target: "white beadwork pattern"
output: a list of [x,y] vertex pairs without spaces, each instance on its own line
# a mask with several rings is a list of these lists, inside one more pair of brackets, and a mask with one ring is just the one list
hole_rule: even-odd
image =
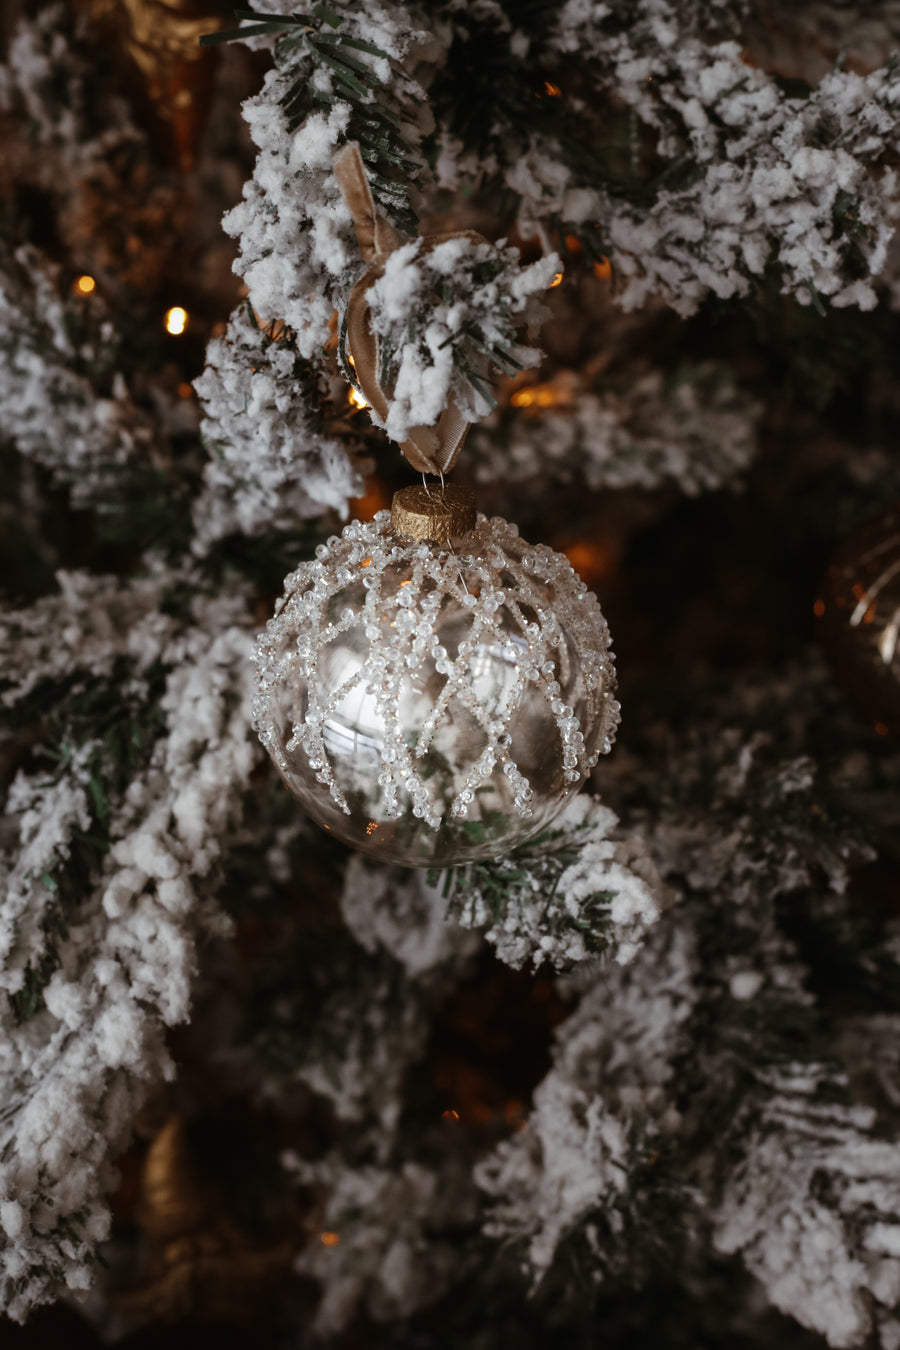
[[[410,542],[391,530],[389,512],[381,511],[371,523],[353,522],[316,551],[316,556],[285,579],[285,596],[258,642],[254,721],[259,737],[291,785],[291,754],[301,748],[318,783],[346,815],[351,811],[329,755],[326,730],[353,689],[363,686],[380,724],[380,816],[396,820],[408,811],[436,831],[448,816],[465,818],[481,786],[498,770],[507,778],[516,814],[527,817],[532,812],[533,788],[520,769],[511,729],[525,699],[537,689],[557,729],[560,743],[545,750],[562,761],[560,807],[612,743],[619,718],[610,635],[595,596],[581,581],[564,556],[543,545],[529,546],[504,519],[482,517],[457,554],[445,546]],[[442,801],[421,769],[441,727],[465,711],[482,731],[478,756],[463,767],[453,796]],[[444,681],[416,733],[402,727],[399,711],[404,693],[425,672]],[[347,634],[360,627],[365,634],[364,655],[333,688],[322,671],[323,657]],[[501,696],[481,697],[474,669],[486,660],[502,663],[506,671]],[[306,690],[305,713],[288,727],[281,724],[278,694],[287,686]],[[563,699],[558,674],[578,667],[579,713]],[[468,624],[456,630],[455,651],[448,651],[439,638],[448,612],[464,613]]]

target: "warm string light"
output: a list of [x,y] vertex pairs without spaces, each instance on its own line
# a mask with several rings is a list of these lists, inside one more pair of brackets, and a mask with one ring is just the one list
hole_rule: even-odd
[[386,485],[379,479],[372,477],[367,480],[365,495],[351,502],[351,514],[352,518],[367,521],[371,520],[378,511],[390,508],[391,495]]
[[556,406],[561,402],[558,391],[550,384],[535,384],[515,391],[512,395],[510,401],[512,406],[520,408],[546,408]]
[[509,395],[509,403],[512,408],[523,410],[528,416],[540,416],[545,410],[556,409],[565,410],[571,408],[581,392],[581,383],[573,371],[560,370],[550,379],[543,382],[517,385]]
[[[483,1125],[496,1125],[498,1115],[502,1114],[503,1122],[515,1133],[519,1133],[526,1128],[525,1105],[520,1099],[509,1099],[501,1108],[482,1101],[476,1101],[470,1104],[468,1113],[476,1123]],[[460,1123],[461,1119],[460,1112],[454,1108],[447,1108],[441,1114],[442,1122],[452,1125]]]
[[[607,255],[601,255],[592,262],[592,269],[596,278],[600,280],[612,280],[612,265]],[[579,257],[584,251],[584,246],[581,240],[575,234],[565,234],[564,241],[566,251],[573,257]],[[557,274],[550,286],[557,285],[562,278],[561,274]]]
[[85,296],[90,295],[96,288],[96,281],[92,276],[85,274],[78,277],[74,283],[74,290],[79,294]]
[[183,307],[175,306],[167,310],[165,316],[165,329],[170,335],[177,336],[184,333],[188,324],[188,313]]
[[[359,410],[365,409],[369,407],[369,403],[359,389],[352,384],[348,392],[348,404]],[[356,364],[352,354],[348,354],[348,364],[355,373],[356,369]]]
[[549,286],[550,289],[554,288],[560,285],[564,278],[564,273],[560,271],[555,274]]
[[331,1248],[335,1247],[340,1244],[340,1236],[336,1231],[325,1230],[320,1235],[320,1241],[322,1245]]
[[614,573],[616,558],[613,549],[603,542],[593,539],[572,540],[561,548],[574,569],[588,586],[595,586],[597,582],[608,579]]

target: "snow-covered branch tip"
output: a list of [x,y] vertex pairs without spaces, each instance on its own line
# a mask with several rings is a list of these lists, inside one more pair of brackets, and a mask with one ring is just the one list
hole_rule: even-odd
[[346,518],[349,500],[363,492],[362,478],[346,445],[325,433],[321,406],[325,393],[320,372],[299,354],[290,329],[274,339],[244,304],[235,310],[224,335],[209,342],[205,371],[194,381],[202,409],[201,433],[210,455],[204,474],[204,488],[194,505],[197,550],[231,533],[250,535],[283,528],[333,509]]
[[433,425],[452,398],[468,421],[480,418],[497,405],[490,388],[495,368],[511,375],[537,363],[541,353],[518,343],[516,326],[542,317],[542,308],[536,299],[551,283],[562,265],[553,253],[524,268],[517,249],[464,238],[449,239],[428,250],[419,239],[397,249],[386,261],[382,274],[368,290],[371,328],[381,339],[381,366],[393,389],[384,430],[397,442],[405,441],[412,426]]

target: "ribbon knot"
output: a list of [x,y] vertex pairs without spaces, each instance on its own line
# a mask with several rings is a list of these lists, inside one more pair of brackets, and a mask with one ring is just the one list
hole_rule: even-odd
[[[359,145],[349,141],[334,158],[333,167],[336,180],[352,217],[361,254],[369,266],[352,290],[347,306],[346,323],[347,344],[361,391],[380,419],[386,421],[389,409],[389,396],[379,381],[379,337],[372,329],[367,293],[383,273],[387,257],[408,241],[376,211]],[[451,397],[434,426],[418,426],[411,428],[401,450],[413,468],[420,472],[443,476],[456,463],[470,424]],[[422,252],[427,252],[446,241],[464,238],[476,243],[487,242],[475,231],[452,231],[421,236]]]

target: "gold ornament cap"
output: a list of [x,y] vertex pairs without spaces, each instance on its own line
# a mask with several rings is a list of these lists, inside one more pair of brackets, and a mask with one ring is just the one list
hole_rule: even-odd
[[449,543],[453,538],[467,534],[476,526],[477,508],[475,496],[469,489],[453,484],[427,486],[423,484],[410,486],[399,490],[394,494],[391,509],[391,524],[396,533],[417,542]]

